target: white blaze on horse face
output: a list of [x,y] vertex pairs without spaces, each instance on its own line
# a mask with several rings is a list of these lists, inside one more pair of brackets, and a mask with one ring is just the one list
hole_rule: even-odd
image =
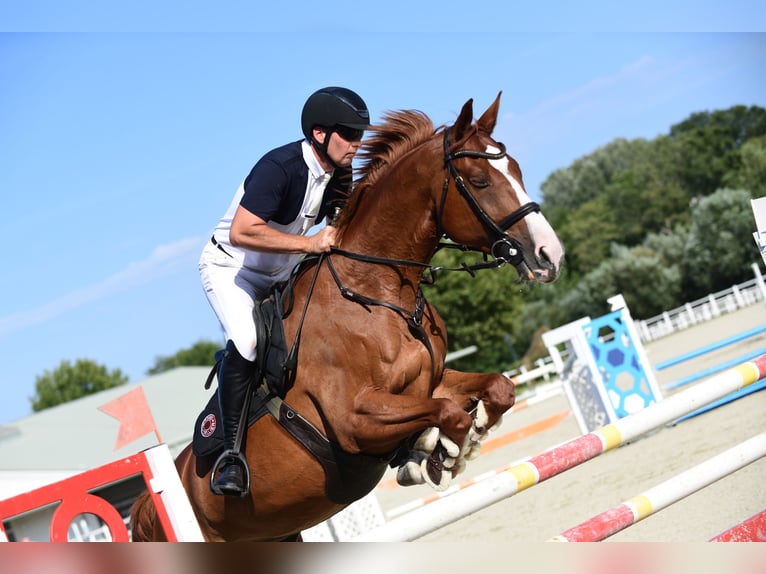
[[[544,251],[543,262],[546,258],[554,267],[557,272],[563,260],[564,250],[555,232],[545,217],[539,212],[533,212],[526,215],[524,219],[535,246],[535,255],[537,260],[541,262],[541,256]],[[528,204],[531,200],[521,182],[510,173],[509,166],[509,160],[507,156],[502,158],[488,160],[491,166],[496,169],[506,177],[517,196],[520,206]],[[500,152],[500,148],[490,145],[485,149],[489,153],[495,154]]]

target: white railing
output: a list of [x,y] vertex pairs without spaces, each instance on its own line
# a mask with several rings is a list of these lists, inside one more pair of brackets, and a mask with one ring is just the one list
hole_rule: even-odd
[[546,382],[550,381],[551,375],[556,375],[556,368],[552,360],[549,356],[535,361],[535,368],[529,370],[523,365],[518,369],[507,371],[503,374],[508,377],[513,377],[517,383],[525,383],[532,380],[542,379]]
[[[646,343],[692,326],[761,302],[766,300],[766,283],[757,263],[752,263],[755,278],[689,303],[646,320],[634,320],[641,343]],[[538,384],[558,379],[557,371],[552,358],[548,356],[535,361],[535,368],[529,369],[523,366],[503,373],[509,377],[513,377],[518,384],[531,383],[525,393],[533,394]],[[445,360],[449,361],[476,352],[477,347],[473,345],[464,349],[448,354]]]
[[757,263],[752,263],[755,278],[694,301],[646,320],[637,320],[636,323],[641,341],[646,343],[685,329],[702,322],[708,321],[717,317],[755,304],[766,299],[766,286]]
[[[634,320],[642,343],[646,343],[692,326],[761,302],[766,301],[766,283],[757,263],[752,263],[755,278],[689,303],[646,320]],[[537,384],[557,378],[556,369],[550,356],[536,360],[534,369],[521,368],[505,372],[506,376],[512,377],[519,383],[531,383],[529,391],[533,391]]]

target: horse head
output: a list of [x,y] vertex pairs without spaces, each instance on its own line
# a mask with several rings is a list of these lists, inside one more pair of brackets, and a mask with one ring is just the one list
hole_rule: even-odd
[[540,211],[539,205],[531,200],[525,189],[520,168],[516,160],[506,153],[505,146],[491,138],[497,119],[501,93],[477,121],[473,124],[473,101],[469,100],[465,103],[454,125],[445,129],[443,137],[444,159],[448,172],[441,199],[437,204],[440,231],[456,242],[492,255],[514,265],[521,279],[546,283],[554,281],[559,275],[564,258],[564,249],[554,230]]

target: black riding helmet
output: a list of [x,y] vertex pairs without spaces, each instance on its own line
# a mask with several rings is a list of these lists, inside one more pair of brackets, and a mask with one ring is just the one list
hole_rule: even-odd
[[[351,90],[340,87],[325,87],[315,92],[309,97],[304,105],[301,118],[302,131],[312,144],[327,157],[326,149],[329,139],[329,132],[338,131],[344,136],[349,132],[345,133],[337,127],[361,131],[367,129],[370,124],[367,106],[360,96]],[[328,135],[323,146],[314,140],[312,131],[315,126],[321,126],[328,130]]]

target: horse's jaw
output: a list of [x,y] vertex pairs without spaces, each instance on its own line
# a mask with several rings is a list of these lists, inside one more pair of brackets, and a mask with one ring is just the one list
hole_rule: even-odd
[[535,282],[543,284],[553,283],[559,276],[563,265],[564,258],[563,251],[557,260],[552,261],[543,249],[532,261],[528,261],[526,257],[522,262],[515,266],[521,280],[529,282]]

